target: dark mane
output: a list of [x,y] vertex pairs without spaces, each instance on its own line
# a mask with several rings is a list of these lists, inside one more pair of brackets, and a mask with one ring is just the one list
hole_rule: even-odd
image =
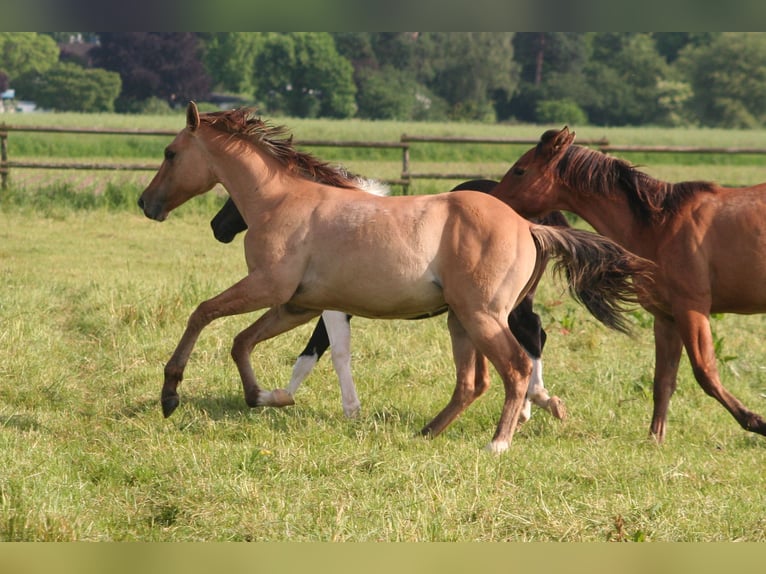
[[601,152],[580,146],[570,146],[556,165],[558,177],[569,186],[577,188],[591,194],[606,196],[616,193],[623,193],[628,200],[631,210],[641,221],[649,223],[660,223],[677,212],[687,199],[698,193],[715,191],[717,186],[713,182],[699,181],[680,182],[675,184],[655,179],[624,160],[610,157]]
[[357,187],[358,182],[356,178],[344,170],[317,159],[310,154],[296,150],[292,142],[292,135],[285,126],[276,126],[263,121],[255,114],[255,110],[246,108],[201,114],[200,121],[219,131],[243,137],[265,151],[288,169],[303,177],[320,183],[337,187],[350,188]]

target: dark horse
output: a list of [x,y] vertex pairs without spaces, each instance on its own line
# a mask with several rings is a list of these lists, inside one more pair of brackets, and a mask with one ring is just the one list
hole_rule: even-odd
[[709,317],[711,313],[754,313],[766,311],[766,232],[766,184],[743,188],[726,188],[711,182],[692,181],[673,184],[655,179],[623,161],[585,147],[573,145],[575,134],[566,128],[544,132],[537,146],[528,151],[510,169],[492,193],[526,217],[541,216],[557,208],[577,213],[598,231],[634,253],[657,264],[657,271],[642,304],[654,317],[655,352],[654,409],[650,431],[660,442],[665,437],[668,406],[677,384],[677,375],[682,349],[686,349],[696,380],[705,392],[720,402],[745,430],[766,436],[766,420],[748,409],[722,385],[717,368]]
[[[335,311],[325,311],[319,320],[306,346],[297,359],[286,391],[293,396],[323,354],[331,347],[331,355],[339,380],[344,411],[348,417],[357,416],[360,406],[350,368],[350,315]],[[547,410],[555,417],[562,420],[566,417],[565,405],[558,396],[550,396],[545,389],[542,374],[542,353],[547,337],[539,316],[533,311],[534,294],[539,282],[539,277],[532,285],[529,291],[508,317],[508,324],[512,332],[533,361],[533,367],[524,408],[520,416],[520,422],[524,422],[531,417],[531,403]],[[230,197],[210,222],[216,240],[229,244],[237,234],[247,229],[247,225]],[[464,181],[450,191],[473,190],[489,194],[499,182],[487,179]],[[552,213],[536,221],[541,224],[568,227],[567,219],[559,212]]]

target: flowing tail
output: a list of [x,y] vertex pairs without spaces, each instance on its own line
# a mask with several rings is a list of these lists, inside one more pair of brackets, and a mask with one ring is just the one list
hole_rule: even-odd
[[627,251],[606,237],[590,232],[578,229],[532,225],[531,232],[538,250],[538,258],[550,258],[555,261],[553,270],[558,274],[565,270],[569,289],[573,297],[587,308],[601,323],[610,328],[627,334],[631,329],[623,314],[642,299],[647,300],[649,294],[646,288],[652,280],[655,264]]

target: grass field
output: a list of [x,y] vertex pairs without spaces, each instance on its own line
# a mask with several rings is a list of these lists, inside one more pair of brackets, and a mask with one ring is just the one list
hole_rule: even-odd
[[[509,451],[498,457],[481,450],[492,436],[502,402],[502,385],[495,379],[491,390],[435,441],[413,437],[447,401],[453,389],[453,367],[444,317],[419,322],[353,320],[353,369],[364,411],[358,420],[345,420],[331,363],[325,359],[298,393],[296,406],[280,410],[247,408],[229,351],[231,338],[254,317],[224,318],[203,331],[180,387],[181,405],[171,419],[163,420],[158,402],[163,368],[194,305],[233,283],[245,273],[240,240],[225,246],[214,241],[207,224],[222,200],[216,197],[193,200],[160,225],[145,218],[133,206],[142,182],[109,187],[97,198],[72,184],[40,189],[14,186],[0,200],[0,496],[0,541],[136,540],[155,541],[766,541],[766,439],[743,432],[725,410],[700,390],[684,361],[671,409],[667,442],[660,447],[648,440],[653,360],[651,322],[643,311],[633,313],[634,338],[608,332],[570,299],[559,282],[546,279],[538,290],[537,309],[549,334],[545,355],[546,385],[565,400],[570,416],[563,424],[538,411],[518,432]],[[765,317],[730,315],[713,321],[724,384],[750,408],[766,413],[766,351],[760,343]],[[308,325],[258,346],[252,356],[257,376],[267,389],[283,385],[313,326]]]

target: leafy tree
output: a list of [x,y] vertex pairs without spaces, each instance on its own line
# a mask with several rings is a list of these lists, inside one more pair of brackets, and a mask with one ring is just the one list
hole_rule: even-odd
[[340,118],[353,116],[356,111],[356,87],[353,80],[353,69],[349,61],[338,54],[332,36],[328,33],[310,33],[268,34],[255,60],[254,82],[257,97],[264,100],[272,111],[280,111],[300,117],[314,117],[319,116]]
[[37,33],[19,32],[0,32],[0,70],[8,75],[13,85],[15,78],[29,72],[42,73],[49,69],[57,63],[59,56],[59,49],[55,41],[49,36]]
[[253,93],[254,89],[253,80],[253,71],[257,54],[263,42],[264,34],[259,32],[225,32],[211,34],[209,38],[205,41],[204,58],[205,67],[214,84],[224,90],[236,93]]
[[658,52],[665,58],[668,63],[674,63],[683,48],[690,45],[693,46],[708,45],[721,33],[717,32],[656,32],[651,34],[655,40]]
[[546,121],[538,117],[539,102],[568,100],[582,102],[590,92],[583,80],[583,69],[588,62],[592,51],[592,34],[572,33],[534,32],[536,33],[518,33],[513,37],[514,56],[520,66],[520,83],[507,105],[499,109],[499,116],[503,118],[513,116],[520,120],[529,122]]
[[[380,66],[387,65],[403,71],[413,71],[417,69],[419,60],[424,59],[420,47],[423,42],[423,34],[408,32],[382,32],[371,35],[371,45]],[[431,56],[430,52],[425,59]]]
[[689,109],[703,125],[737,128],[761,126],[766,120],[766,36],[762,33],[723,33],[708,45],[688,46],[680,52],[677,65],[693,88],[693,95],[689,100]]
[[124,33],[100,33],[100,45],[93,50],[94,65],[119,73],[122,80],[122,91],[117,103],[118,111],[127,111],[137,103],[152,97],[161,97],[173,105],[184,105],[187,101],[205,99],[209,93],[210,79],[202,65],[200,45],[196,36],[191,33],[128,32]]
[[508,97],[515,90],[518,80],[518,67],[513,58],[513,33],[472,32],[468,33],[424,33],[417,40],[427,45],[431,56],[432,76],[425,84],[437,95],[444,99],[451,106],[451,114],[454,119],[494,119],[497,104]]
[[360,69],[376,69],[380,67],[372,44],[372,39],[374,34],[366,32],[339,32],[331,34],[334,40],[339,55],[350,61],[356,71]]
[[667,110],[661,106],[660,101],[667,89],[666,81],[673,75],[664,58],[657,52],[653,38],[648,34],[631,33],[627,34],[599,33],[594,36],[594,56],[584,68],[583,72],[589,87],[588,92],[576,99],[586,112],[590,121],[599,125],[636,125],[665,122]]
[[590,56],[591,50],[588,34],[565,32],[524,32],[515,34],[513,41],[514,55],[521,68],[520,78],[524,82],[540,86],[549,73],[566,74],[580,72]]
[[121,81],[118,74],[101,69],[86,69],[72,63],[62,62],[42,73],[29,72],[20,77],[17,82],[17,90],[26,98],[34,100],[39,107],[63,111],[100,112],[109,112],[114,110],[114,102],[120,93]]
[[357,100],[359,109],[358,115],[364,118],[414,120],[442,120],[447,118],[447,108],[444,102],[416,80],[411,72],[401,71],[387,65],[379,70],[365,68],[360,72],[359,89]]

